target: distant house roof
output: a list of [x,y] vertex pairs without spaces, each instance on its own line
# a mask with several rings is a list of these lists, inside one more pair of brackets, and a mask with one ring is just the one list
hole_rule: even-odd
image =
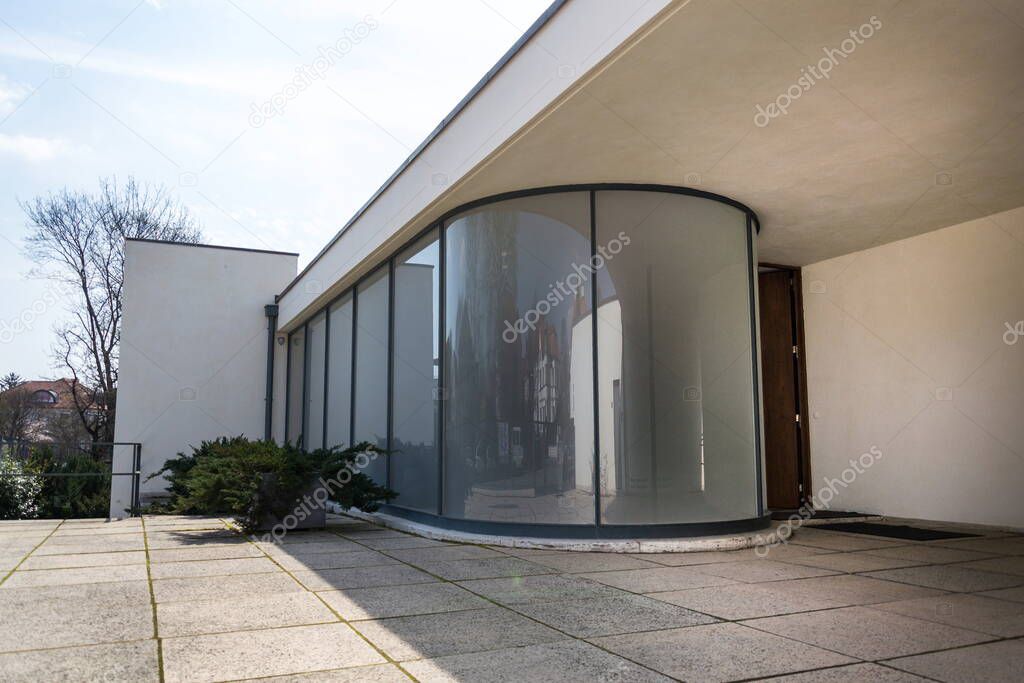
[[[40,409],[47,409],[68,410],[74,408],[73,394],[76,386],[74,380],[61,378],[56,380],[37,380],[24,382],[13,389],[7,391],[17,390],[29,393],[33,404]],[[82,391],[79,387],[78,391]]]

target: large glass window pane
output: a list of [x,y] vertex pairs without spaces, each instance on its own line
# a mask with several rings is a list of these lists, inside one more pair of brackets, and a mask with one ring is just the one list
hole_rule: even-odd
[[327,447],[348,446],[351,442],[352,354],[353,323],[352,314],[352,294],[346,294],[330,307],[329,316],[328,381],[326,420]]
[[310,320],[307,326],[308,339],[306,357],[306,408],[305,417],[306,423],[303,444],[306,449],[315,450],[323,446],[325,369],[326,349],[326,314],[322,312]]
[[620,252],[610,257],[598,276],[598,383],[602,522],[610,524],[681,523],[749,518],[757,516],[750,293],[746,215],[731,206],[697,197],[649,192],[598,192],[597,197],[597,245],[612,253],[612,244]]
[[491,205],[453,219],[446,229],[445,338],[445,516],[493,521],[581,524],[594,523],[592,322],[589,272],[590,248],[589,194],[584,192],[523,198]]
[[391,487],[399,493],[395,505],[437,513],[438,442],[439,408],[437,385],[440,302],[440,255],[436,229],[398,256],[394,268],[394,296],[393,423],[391,467]]
[[305,335],[304,327],[289,335],[288,362],[288,378],[287,403],[286,440],[294,444],[299,443],[302,438],[303,422]]
[[[356,443],[366,441],[383,448],[387,448],[388,344],[388,307],[389,289],[387,268],[381,268],[357,287],[355,352],[356,356],[355,375],[355,408],[354,439]],[[363,472],[381,484],[385,482],[385,458],[376,458]]]

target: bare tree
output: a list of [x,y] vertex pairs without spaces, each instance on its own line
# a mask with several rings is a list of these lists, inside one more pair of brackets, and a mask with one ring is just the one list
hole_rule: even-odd
[[122,305],[125,239],[131,238],[190,243],[199,243],[202,237],[199,225],[186,208],[171,198],[164,187],[141,186],[130,176],[127,183],[119,187],[115,179],[102,179],[97,195],[66,190],[20,204],[27,216],[31,233],[26,241],[28,254],[36,264],[35,275],[55,280],[70,291],[69,320],[56,328],[55,361],[71,375],[73,404],[83,426],[94,441],[113,441]]
[[38,409],[32,401],[31,392],[23,386],[24,382],[18,374],[12,372],[0,378],[0,438],[16,441],[24,440],[29,434],[39,418]]

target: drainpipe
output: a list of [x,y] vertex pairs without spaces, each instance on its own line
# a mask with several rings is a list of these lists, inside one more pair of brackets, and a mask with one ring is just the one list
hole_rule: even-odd
[[272,439],[273,404],[274,364],[274,345],[278,314],[278,304],[265,304],[264,311],[268,320],[266,384],[265,397],[265,434],[264,439],[268,441]]

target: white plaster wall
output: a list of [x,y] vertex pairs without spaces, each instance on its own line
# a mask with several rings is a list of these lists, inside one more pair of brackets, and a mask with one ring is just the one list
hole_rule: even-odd
[[[163,490],[162,479],[144,480],[168,459],[205,439],[242,434],[259,439],[264,436],[267,324],[263,308],[297,272],[296,255],[132,241],[127,242],[117,415],[115,427],[116,441],[142,442],[142,495]],[[128,477],[114,478],[110,516],[122,516],[130,498]],[[115,454],[115,471],[130,472],[130,455],[126,448]]]
[[846,488],[840,486],[831,507],[914,518],[1024,527],[1024,337],[1012,345],[1003,340],[1007,325],[1024,319],[1024,208],[1006,212],[808,266],[803,269],[811,438],[813,492],[820,491],[826,478],[840,477],[850,460],[876,446],[883,456]]

